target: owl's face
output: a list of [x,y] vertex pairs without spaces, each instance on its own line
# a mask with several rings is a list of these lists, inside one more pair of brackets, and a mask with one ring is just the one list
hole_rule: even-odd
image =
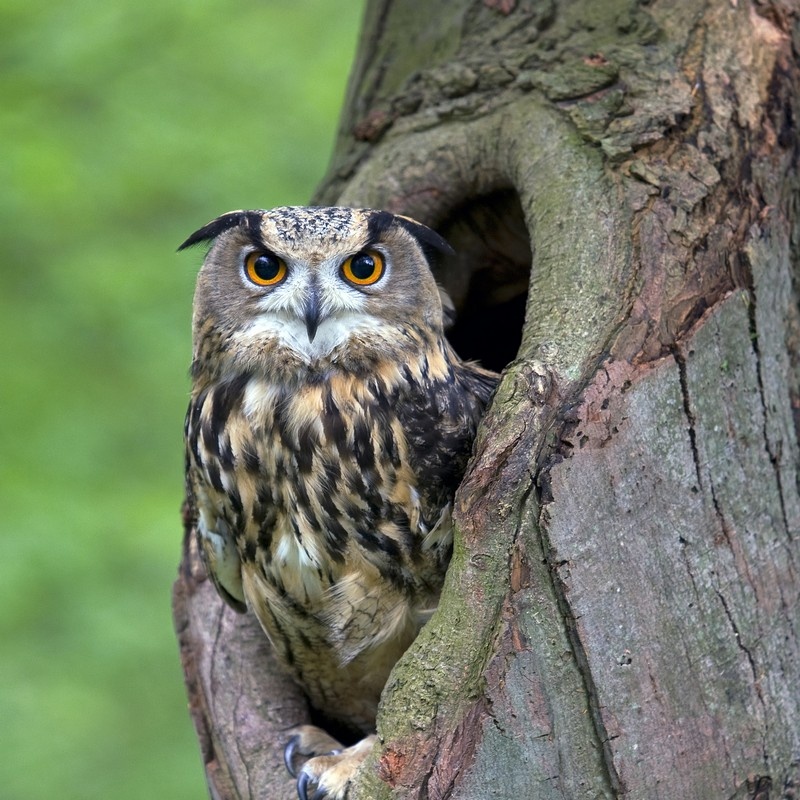
[[252,369],[262,360],[274,364],[276,358],[306,366],[325,365],[346,359],[353,348],[367,361],[402,347],[409,330],[423,329],[438,337],[442,335],[442,309],[439,294],[423,248],[449,251],[448,245],[436,233],[415,221],[380,211],[339,208],[284,207],[268,211],[238,211],[223,215],[192,235],[180,248],[205,240],[214,240],[199,275],[194,306],[195,359],[208,355]]

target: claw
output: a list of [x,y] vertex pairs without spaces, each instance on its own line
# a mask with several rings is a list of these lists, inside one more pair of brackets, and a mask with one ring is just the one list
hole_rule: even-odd
[[306,773],[301,773],[296,785],[299,800],[325,800],[328,796],[327,790],[321,787],[317,788],[313,795],[309,796],[307,792],[309,783],[313,783],[314,779]]
[[[297,733],[289,739],[284,747],[283,756],[285,767],[292,778],[297,778],[297,771],[294,767],[293,761],[302,737]],[[338,755],[343,751],[339,748],[333,749],[326,753],[319,755]],[[323,795],[316,797],[316,795],[309,800],[320,800]]]
[[287,770],[293,779],[297,777],[297,773],[293,765],[293,758],[300,739],[300,735],[294,735],[286,743],[283,753],[284,763]]
[[321,729],[313,726],[300,726],[291,732],[283,750],[284,761],[287,771],[294,777],[298,800],[341,800],[346,797],[352,775],[364,759],[375,740],[375,735],[368,736],[349,748],[342,748],[341,744]]
[[[312,778],[306,773],[301,773],[296,785],[299,800],[309,800],[307,792],[307,787]],[[310,799],[313,800],[315,799],[317,793]]]

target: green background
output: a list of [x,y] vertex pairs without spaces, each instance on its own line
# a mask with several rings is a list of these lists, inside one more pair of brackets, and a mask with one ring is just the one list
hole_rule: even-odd
[[189,718],[170,615],[170,590],[181,548],[182,420],[188,396],[191,294],[202,251],[175,254],[176,246],[193,230],[228,209],[305,203],[325,171],[358,33],[362,2],[247,0],[133,2],[2,0],[0,21],[0,546],[0,799],[25,800],[32,798],[205,798],[200,757]]

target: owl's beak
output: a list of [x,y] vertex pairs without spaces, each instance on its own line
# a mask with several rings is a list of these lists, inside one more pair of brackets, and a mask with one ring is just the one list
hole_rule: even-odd
[[306,326],[309,342],[313,342],[321,319],[321,306],[318,291],[316,287],[312,287],[311,291],[305,306],[304,313],[304,319]]

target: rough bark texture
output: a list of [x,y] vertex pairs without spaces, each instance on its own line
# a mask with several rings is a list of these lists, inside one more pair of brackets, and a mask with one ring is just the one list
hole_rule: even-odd
[[[378,724],[380,741],[350,794],[354,798],[792,798],[800,791],[800,451],[797,432],[800,406],[800,186],[797,125],[800,118],[800,7],[791,0],[547,2],[457,0],[423,7],[410,0],[370,2],[333,163],[316,201],[389,208],[437,226],[460,251],[439,273],[467,321],[453,337],[470,354],[505,363],[518,346],[514,300],[528,289],[521,343],[486,418],[456,508],[460,532],[441,607],[391,675]],[[303,713],[300,698],[273,667],[254,621],[223,612],[188,557],[176,587],[176,612],[191,699],[214,797],[287,797],[278,730]]]

